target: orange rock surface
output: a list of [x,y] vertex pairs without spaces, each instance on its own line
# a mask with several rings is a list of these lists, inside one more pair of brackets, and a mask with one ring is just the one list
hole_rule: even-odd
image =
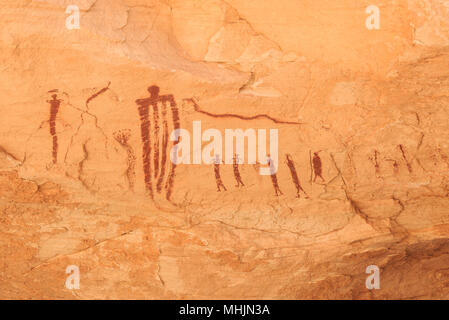
[[[0,299],[449,299],[449,2],[441,0],[376,1],[274,0],[0,0],[0,283]],[[278,130],[278,154],[276,175],[260,175],[267,163],[249,163],[249,141],[246,145],[243,164],[220,158],[217,164],[194,160],[208,145],[193,129],[200,120],[202,133],[220,131],[225,149],[225,131],[231,129],[262,131]],[[189,145],[191,164],[172,162],[170,133],[179,128],[191,133]],[[372,264],[380,268],[380,289],[368,290],[366,268]],[[79,266],[80,288],[73,290],[66,287],[67,266]],[[79,7],[79,28],[67,28],[68,6]],[[379,28],[368,28],[370,16],[369,5],[379,8]]]

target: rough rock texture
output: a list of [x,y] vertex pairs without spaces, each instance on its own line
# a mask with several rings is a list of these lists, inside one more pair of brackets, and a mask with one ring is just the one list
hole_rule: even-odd
[[[381,0],[373,1],[277,0],[0,0],[0,291],[0,298],[42,299],[131,299],[312,299],[380,299],[449,298],[449,2],[441,0]],[[178,127],[193,132],[192,121],[201,121],[202,129],[279,129],[279,169],[276,176],[282,195],[276,196],[271,177],[258,175],[259,164],[238,164],[243,186],[236,187],[234,164],[219,164],[221,179],[227,191],[218,192],[213,164],[181,164],[174,167],[168,156],[173,143],[164,136]],[[369,291],[365,285],[367,265],[379,266],[381,289]],[[80,290],[70,290],[65,287],[67,265],[80,266]],[[367,30],[365,8],[374,4],[380,8],[380,30]],[[76,5],[81,9],[80,29],[66,29],[66,6]],[[144,102],[150,85],[159,86],[161,99],[149,108],[147,123]],[[315,165],[314,152],[321,159],[321,174]],[[292,179],[292,163],[299,179]]]

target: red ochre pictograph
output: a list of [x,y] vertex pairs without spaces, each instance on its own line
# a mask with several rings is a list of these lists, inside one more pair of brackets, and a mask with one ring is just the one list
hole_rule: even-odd
[[[180,129],[179,111],[173,95],[159,95],[160,89],[157,85],[153,85],[148,88],[150,96],[146,98],[135,100],[138,107],[141,125],[142,153],[145,185],[150,197],[154,198],[155,192],[160,193],[162,192],[166,169],[166,165],[170,165],[170,171],[165,182],[165,198],[170,201],[173,187],[176,168],[176,164],[172,162],[168,164],[168,159],[167,155],[168,149],[169,132],[168,127],[168,105],[171,114],[173,130]],[[153,182],[152,169],[156,184],[154,189]],[[173,141],[173,148],[177,145],[179,141]],[[162,139],[160,137],[161,133],[159,129],[163,126]],[[150,112],[152,115],[152,124],[150,120]],[[153,160],[153,165],[150,161]]]
[[242,180],[239,170],[239,157],[236,153],[233,159],[233,168],[234,176],[235,178],[237,183],[236,187],[245,186]]
[[275,191],[275,195],[278,196],[283,195],[283,193],[280,189],[277,176],[276,171],[274,168],[274,164],[272,160],[273,159],[268,158],[268,164],[270,168],[271,174],[270,176],[272,181],[273,187]]
[[[50,117],[49,121],[50,133],[52,137],[53,142],[52,151],[52,155],[53,163],[55,164],[57,163],[58,151],[58,137],[56,133],[56,119],[59,109],[59,108],[62,101],[63,100],[57,99],[57,94],[53,94],[52,96],[52,100],[47,100],[47,101],[50,105]],[[49,92],[55,92],[55,90],[51,91]]]
[[[145,188],[153,200],[156,193],[161,194],[169,201],[171,201],[177,165],[169,155],[169,141],[170,133],[180,128],[179,109],[172,94],[160,95],[160,88],[155,85],[148,87],[149,97],[136,100],[140,121],[142,148],[142,159]],[[133,149],[129,142],[131,134],[129,128],[113,132],[114,139],[127,151],[128,167],[126,174],[129,190],[134,191],[135,183],[135,163],[137,158]],[[52,160],[55,165],[58,160],[58,138],[56,130],[56,121],[62,100],[58,99],[57,90],[50,90],[52,99],[47,101],[50,105],[50,133],[52,137]],[[248,117],[236,114],[215,114],[202,110],[194,99],[183,99],[193,103],[195,111],[215,118],[236,118],[248,121],[262,119],[267,119],[277,123],[295,125],[302,124],[298,122],[283,121],[264,114],[257,115]],[[309,199],[308,194],[301,185],[298,174],[292,155],[287,153],[285,157],[285,162],[290,172],[291,180],[296,190],[297,199],[301,197],[301,192]],[[319,177],[324,184],[326,182],[323,176],[322,161],[318,152],[314,152],[310,159],[311,171],[311,182],[315,182]],[[221,177],[220,167],[222,161],[217,154],[213,165],[217,191],[227,191]],[[276,196],[283,196],[273,161],[268,157],[267,163],[270,168],[271,173],[270,177]],[[245,187],[239,168],[240,162],[239,155],[235,154],[233,160],[233,174],[236,181],[235,188]],[[412,173],[412,167],[406,155],[405,148],[401,143],[398,147],[409,172]],[[109,89],[110,81],[107,86],[95,93],[86,100],[87,109],[90,102]],[[379,158],[379,152],[375,149],[373,158],[376,174],[380,171]],[[395,173],[397,173],[399,166],[398,161],[391,159],[385,161],[392,161]],[[176,136],[171,146],[174,150],[179,141]],[[172,155],[176,157],[176,151]],[[85,113],[90,114],[88,109]]]
[[216,155],[214,163],[214,171],[216,182],[217,188],[217,192],[221,192],[221,188],[225,189],[224,190],[224,191],[228,191],[227,190],[222,181],[220,173],[220,164],[221,160],[219,156],[217,155]]
[[293,182],[296,188],[297,192],[297,197],[300,198],[300,191],[301,191],[308,197],[307,193],[305,191],[302,187],[300,183],[299,179],[295,166],[294,162],[291,155],[290,154],[286,154],[286,163],[289,168]]
[[126,173],[127,178],[130,191],[134,191],[135,179],[135,166],[136,158],[135,153],[132,147],[129,142],[131,136],[131,132],[129,129],[125,129],[114,132],[113,136],[118,143],[126,150],[127,154],[127,159],[128,165]]

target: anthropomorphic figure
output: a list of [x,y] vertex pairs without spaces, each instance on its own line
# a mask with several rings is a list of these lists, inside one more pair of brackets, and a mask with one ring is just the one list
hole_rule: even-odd
[[276,169],[274,164],[271,158],[268,158],[268,164],[270,168],[271,178],[273,186],[274,187],[276,196],[278,196],[283,195],[282,191],[281,191],[279,186],[277,177],[276,173]]
[[227,190],[222,181],[220,173],[220,165],[221,161],[219,155],[215,155],[214,167],[214,171],[217,187],[217,192],[221,192],[221,188],[225,189],[224,190],[224,191],[228,191]]
[[318,152],[315,152],[313,158],[312,162],[313,164],[314,177],[313,181],[316,182],[317,177],[321,178],[322,181],[325,182],[325,180],[322,175],[322,163],[321,159],[318,154]]
[[295,185],[297,192],[297,198],[300,198],[300,191],[301,191],[308,197],[306,192],[305,191],[302,187],[300,183],[299,179],[293,160],[291,155],[290,154],[286,154],[286,163],[290,170],[291,175],[293,182]]
[[129,189],[130,191],[134,192],[135,176],[135,166],[136,158],[134,150],[129,142],[131,137],[131,130],[120,130],[113,133],[114,139],[126,150],[127,156],[127,166],[126,175],[128,183]]
[[240,174],[238,164],[239,166],[239,157],[236,153],[233,159],[233,166],[234,176],[236,180],[237,184],[236,187],[245,186],[243,182]]
[[57,99],[57,94],[53,94],[52,96],[52,100],[47,100],[47,101],[50,105],[50,118],[49,122],[50,126],[50,133],[53,139],[53,144],[52,153],[53,163],[55,164],[57,163],[58,147],[58,138],[56,132],[56,119],[59,109],[59,108],[62,101],[63,100]]

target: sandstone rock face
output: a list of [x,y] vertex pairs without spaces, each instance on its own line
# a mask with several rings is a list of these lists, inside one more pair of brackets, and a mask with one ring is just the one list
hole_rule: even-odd
[[[0,69],[0,298],[30,299],[449,299],[449,2],[441,0],[376,1],[208,0],[0,0]],[[238,128],[248,135],[246,143],[228,153],[224,151]],[[367,289],[367,266],[379,268],[380,289]],[[68,265],[79,268],[79,289],[66,287]],[[79,29],[75,24],[79,8]]]

